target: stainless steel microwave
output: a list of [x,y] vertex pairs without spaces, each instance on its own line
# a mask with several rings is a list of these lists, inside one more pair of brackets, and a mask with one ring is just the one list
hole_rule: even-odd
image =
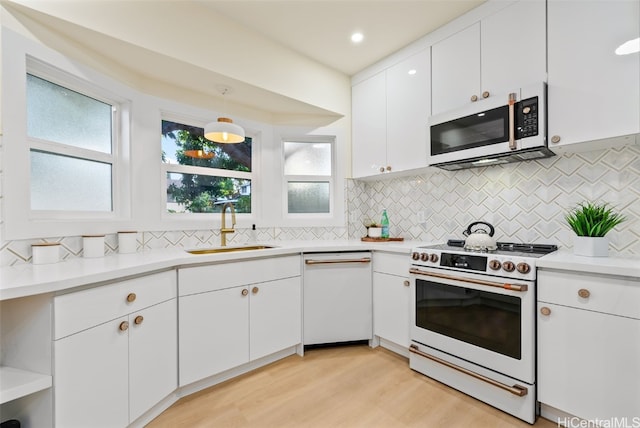
[[429,117],[430,137],[429,152],[429,165],[449,170],[454,170],[548,157],[555,154],[547,147],[547,108],[547,88],[544,82],[515,90],[507,94],[482,100],[459,109]]

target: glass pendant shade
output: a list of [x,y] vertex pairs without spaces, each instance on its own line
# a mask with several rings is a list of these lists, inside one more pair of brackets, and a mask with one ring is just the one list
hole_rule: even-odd
[[245,141],[245,132],[243,128],[233,123],[231,119],[223,117],[219,117],[216,122],[212,122],[206,125],[204,129],[204,137],[209,140],[219,143],[239,143]]

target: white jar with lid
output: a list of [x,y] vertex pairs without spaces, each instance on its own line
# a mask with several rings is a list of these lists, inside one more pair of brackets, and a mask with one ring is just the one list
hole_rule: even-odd
[[39,243],[35,244],[32,244],[32,263],[35,265],[56,263],[59,261],[60,253],[60,243]]
[[105,235],[83,235],[83,257],[88,258],[104,257]]

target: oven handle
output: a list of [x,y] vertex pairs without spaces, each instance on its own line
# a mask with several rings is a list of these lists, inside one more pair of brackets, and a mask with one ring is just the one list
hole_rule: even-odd
[[528,394],[528,389],[520,385],[516,385],[510,386],[497,381],[467,369],[434,356],[420,351],[416,345],[413,344],[409,346],[409,351],[416,354],[441,364],[455,370],[497,387],[517,396],[522,397]]
[[443,274],[428,272],[413,268],[411,268],[409,272],[412,274],[436,277],[437,278],[452,280],[470,283],[475,284],[496,287],[516,291],[521,291],[523,292],[528,290],[528,286],[525,284],[519,284],[501,283],[489,281],[468,278],[464,278]]
[[509,150],[516,150],[517,148],[515,136],[515,113],[516,93],[510,93],[508,102],[509,130]]
[[335,259],[319,260],[309,259],[305,260],[305,264],[309,265],[326,264],[332,264],[355,263],[370,263],[372,258],[366,257],[365,258],[355,259]]

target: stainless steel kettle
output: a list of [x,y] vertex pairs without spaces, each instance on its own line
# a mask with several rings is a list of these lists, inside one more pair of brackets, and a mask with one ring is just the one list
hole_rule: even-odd
[[[464,246],[465,250],[480,251],[492,251],[497,249],[496,241],[493,237],[495,230],[491,224],[482,221],[478,221],[470,224],[463,234],[466,238]],[[486,225],[488,228],[477,227],[473,228],[478,225]]]

